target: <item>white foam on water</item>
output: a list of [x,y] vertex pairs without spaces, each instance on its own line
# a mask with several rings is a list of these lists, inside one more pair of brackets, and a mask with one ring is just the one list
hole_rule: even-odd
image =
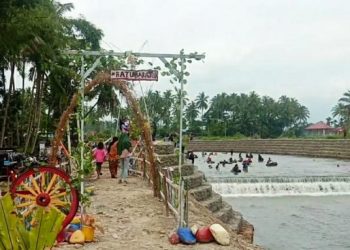
[[336,195],[350,195],[350,181],[342,179],[339,181],[333,181],[329,182],[322,180],[317,181],[315,179],[311,182],[304,182],[306,181],[296,182],[285,181],[277,182],[257,182],[255,178],[253,182],[237,182],[211,183],[214,191],[222,195],[227,197],[262,196],[313,196]]

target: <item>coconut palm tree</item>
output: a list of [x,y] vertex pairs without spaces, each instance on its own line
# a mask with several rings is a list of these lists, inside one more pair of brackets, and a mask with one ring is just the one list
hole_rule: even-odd
[[199,108],[201,111],[201,118],[203,122],[203,118],[204,110],[206,110],[208,107],[208,100],[209,96],[206,96],[204,92],[202,92],[198,94],[195,100],[195,103],[198,109]]
[[198,107],[194,101],[190,102],[186,109],[185,113],[186,117],[187,120],[189,124],[189,128],[192,128],[195,120],[198,117],[199,113],[199,112],[197,108]]

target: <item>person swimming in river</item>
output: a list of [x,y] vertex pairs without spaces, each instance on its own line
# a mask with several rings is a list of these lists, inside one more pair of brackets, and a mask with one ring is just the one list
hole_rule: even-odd
[[278,165],[278,163],[276,162],[274,162],[270,159],[272,158],[269,158],[266,164],[267,167],[274,167]]
[[216,166],[216,170],[219,171],[219,162]]
[[212,165],[208,165],[208,168],[211,169],[212,169]]
[[214,161],[212,161],[212,159],[209,155],[206,162],[209,164],[214,163]]
[[231,172],[236,174],[242,171],[240,170],[238,164],[234,164],[236,165],[232,168]]
[[258,162],[263,162],[264,160],[264,159],[259,153],[258,155]]
[[247,169],[249,165],[248,161],[246,160],[244,160],[242,164],[243,168],[243,169]]
[[229,159],[229,163],[233,163],[233,158],[231,156]]

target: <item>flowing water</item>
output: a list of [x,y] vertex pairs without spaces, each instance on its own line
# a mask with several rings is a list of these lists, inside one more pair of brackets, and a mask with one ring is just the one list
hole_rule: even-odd
[[[269,157],[278,162],[278,167],[266,167],[264,163],[258,163],[256,154],[252,164],[248,169],[248,172],[242,172],[236,175],[230,172],[234,164],[220,165],[217,171],[215,167],[217,163],[224,160],[229,161],[230,154],[218,154],[211,157],[215,162],[210,169],[205,161],[207,156],[203,157],[197,152],[198,158],[195,163],[200,171],[204,172],[208,181],[212,183],[213,190],[223,195],[224,199],[232,205],[234,209],[241,212],[246,219],[255,226],[255,243],[269,249],[350,249],[350,197],[350,161],[343,160],[274,155],[263,155],[265,161]],[[234,153],[233,158],[238,158],[238,154]],[[241,163],[238,164],[242,170]]]

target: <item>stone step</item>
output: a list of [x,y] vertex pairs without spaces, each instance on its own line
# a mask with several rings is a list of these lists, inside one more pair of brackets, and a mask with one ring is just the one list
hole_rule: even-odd
[[200,186],[190,190],[190,194],[194,196],[194,197],[197,201],[201,201],[209,199],[212,195],[212,186],[210,184],[206,183],[204,183],[204,184]]
[[174,154],[174,144],[170,142],[166,142],[158,141],[154,143],[154,150],[156,154],[163,155],[170,154]]
[[187,187],[187,189],[192,189],[201,186],[204,178],[204,174],[202,172],[198,171],[194,171],[193,175],[185,176],[183,178],[185,182],[185,187]]
[[214,213],[214,216],[219,219],[223,222],[225,223],[229,223],[229,222],[233,217],[233,211],[232,206],[227,203],[228,202],[223,201],[222,204],[222,208]]
[[158,167],[161,168],[170,166],[174,166],[178,164],[178,155],[174,154],[170,154],[166,155],[158,155],[157,158],[158,159],[157,162]]
[[232,230],[236,231],[237,232],[239,231],[242,225],[243,219],[243,218],[242,214],[234,210],[232,212],[232,217],[229,221],[229,223],[228,223]]
[[211,197],[208,199],[201,202],[203,205],[211,211],[214,212],[218,211],[222,206],[222,197],[218,194],[214,192],[213,192]]
[[[181,175],[184,176],[189,176],[194,174],[194,171],[195,167],[193,165],[189,164],[183,164],[181,170]],[[179,171],[179,166],[177,165],[173,165],[175,166],[171,166],[174,170],[174,174],[177,175],[178,175]]]

